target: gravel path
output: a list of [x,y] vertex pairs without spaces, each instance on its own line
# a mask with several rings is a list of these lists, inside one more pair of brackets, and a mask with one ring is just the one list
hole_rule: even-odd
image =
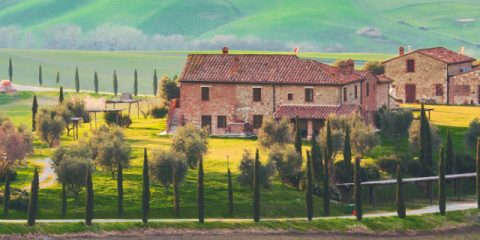
[[[57,183],[56,178],[53,167],[51,163],[51,159],[49,158],[46,158],[42,159],[34,160],[34,164],[40,166],[39,175],[39,179],[40,189],[44,189],[52,186],[56,184]],[[30,190],[30,186],[26,186],[22,189],[28,191]]]

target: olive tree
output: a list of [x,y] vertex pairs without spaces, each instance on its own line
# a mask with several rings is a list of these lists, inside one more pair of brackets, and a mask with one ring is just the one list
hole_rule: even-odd
[[280,177],[283,184],[287,183],[291,183],[295,185],[294,187],[298,187],[298,183],[301,176],[302,164],[302,156],[295,149],[292,145],[282,146],[277,144],[273,145],[269,153],[268,158],[269,162],[274,166],[278,173]]
[[177,152],[182,153],[186,156],[186,161],[188,165],[191,169],[195,169],[197,165],[198,159],[207,152],[208,148],[208,132],[204,129],[199,128],[192,124],[188,124],[185,126],[177,129],[176,134],[173,138],[172,143],[172,150]]
[[36,118],[36,132],[40,139],[51,147],[52,147],[56,144],[58,144],[63,133],[65,128],[65,123],[62,117],[57,115],[56,113],[50,110],[45,109],[41,109],[39,114],[37,114]]
[[31,132],[27,130],[25,126],[15,127],[12,121],[8,118],[0,114],[0,176],[4,176],[10,168],[18,164],[33,151],[32,138]]
[[[238,181],[242,186],[251,188],[253,186],[254,176],[254,167],[255,161],[254,157],[248,150],[244,150],[240,164],[239,168],[240,174],[238,177]],[[267,164],[260,164],[259,173],[260,178],[258,183],[265,188],[270,190],[271,184],[271,178],[274,173],[274,166],[270,160]]]
[[[413,121],[410,128],[409,129],[409,141],[414,151],[418,151],[419,150],[420,142],[420,128],[421,126],[420,121],[416,120],[414,121]],[[431,142],[433,150],[438,150],[441,143],[441,139],[438,132],[438,128],[434,125],[430,123],[430,125]]]
[[150,176],[168,190],[173,183],[173,169],[175,169],[177,181],[178,184],[184,181],[187,171],[187,165],[185,161],[185,155],[174,151],[159,151],[154,154],[151,162],[149,166],[150,168]]
[[262,147],[266,148],[270,148],[274,145],[277,144],[281,145],[288,144],[292,143],[294,134],[293,127],[289,120],[287,118],[283,118],[278,121],[272,118],[266,118],[263,122],[258,135],[259,143]]
[[93,158],[97,164],[101,166],[111,172],[112,178],[115,178],[115,173],[119,164],[121,164],[123,168],[127,168],[129,166],[131,147],[126,141],[123,132],[121,128],[116,126],[109,128],[103,125],[96,130],[95,130],[89,144],[92,151]]

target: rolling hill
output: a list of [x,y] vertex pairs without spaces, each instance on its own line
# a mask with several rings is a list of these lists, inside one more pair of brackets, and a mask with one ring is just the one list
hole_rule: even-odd
[[[338,52],[395,52],[399,45],[409,45],[418,48],[440,45],[455,49],[465,45],[468,54],[480,56],[480,2],[476,0],[406,0],[396,1],[374,0],[232,0],[164,0],[160,1],[142,0],[77,0],[73,1],[55,0],[2,0],[0,4],[0,26],[15,25],[22,32],[29,32],[36,37],[34,42],[42,42],[49,34],[48,30],[63,24],[78,26],[83,34],[93,31],[106,23],[117,25],[134,27],[149,36],[156,34],[164,36],[177,35],[183,36],[191,41],[216,39],[214,47],[238,41],[237,48],[248,48],[252,46],[268,49],[286,50],[298,46],[306,50]],[[230,34],[231,38],[217,38]],[[201,48],[213,48],[211,44]]]

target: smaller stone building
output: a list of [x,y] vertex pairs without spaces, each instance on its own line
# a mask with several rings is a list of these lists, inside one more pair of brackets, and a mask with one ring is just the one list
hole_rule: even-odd
[[480,66],[470,71],[462,73],[455,75],[451,78],[451,83],[453,86],[453,90],[451,95],[451,99],[452,103],[457,104],[480,104]]

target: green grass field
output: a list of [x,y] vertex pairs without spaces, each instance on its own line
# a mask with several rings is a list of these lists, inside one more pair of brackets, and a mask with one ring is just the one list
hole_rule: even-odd
[[[169,0],[158,2],[143,0],[133,2],[126,0],[79,0],[74,2],[57,0],[42,1],[36,0],[7,0],[0,2],[0,23],[5,26],[16,25],[23,31],[35,33],[41,42],[45,36],[44,31],[63,24],[74,24],[82,28],[85,33],[105,23],[110,23],[135,27],[147,34],[159,34],[166,35],[179,34],[195,39],[207,39],[217,36],[233,35],[239,37],[254,37],[264,40],[277,41],[286,44],[308,42],[304,46],[314,45],[321,50],[357,52],[385,52],[394,53],[400,44],[409,45],[417,48],[441,45],[456,49],[465,45],[468,52],[478,54],[479,34],[476,30],[480,25],[480,4],[475,0],[428,0],[416,1],[412,0],[396,1],[366,0],[313,0],[309,1],[267,0],[259,2],[254,0],[210,0],[206,1],[184,0]],[[371,36],[356,33],[364,27],[376,27],[380,32]]]

